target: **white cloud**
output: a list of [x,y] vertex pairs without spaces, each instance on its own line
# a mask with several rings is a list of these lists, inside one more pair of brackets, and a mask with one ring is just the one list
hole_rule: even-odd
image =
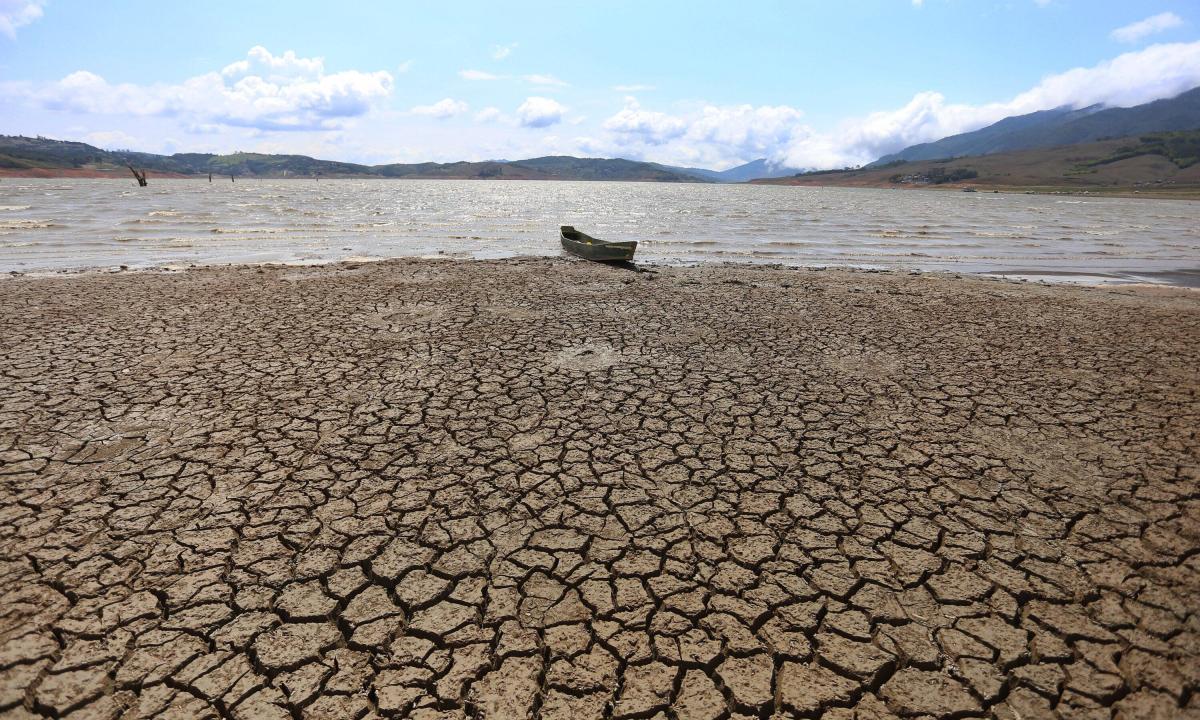
[[635,138],[646,144],[661,145],[680,137],[686,132],[688,124],[685,119],[660,112],[643,110],[634,98],[626,97],[624,108],[603,123],[604,129],[622,136]]
[[341,120],[363,115],[392,92],[393,78],[387,71],[363,72],[355,70],[326,74],[322,58],[300,58],[290,51],[276,57],[262,47],[254,47],[245,59],[231,64],[221,70],[190,78],[178,84],[139,85],[130,83],[113,84],[93,72],[77,70],[61,80],[42,85],[21,84],[16,92],[48,109],[89,114],[126,114],[136,116],[182,116],[193,122],[269,130],[328,130],[337,128]]
[[1155,45],[1139,51],[1130,52],[1088,68],[1077,68],[1044,78],[1039,84],[1007,101],[980,105],[952,104],[937,92],[920,92],[904,107],[845,122],[834,133],[801,135],[778,157],[788,165],[798,167],[836,167],[866,163],[912,144],[936,140],[946,136],[978,129],[1006,117],[1062,107],[1081,108],[1099,104],[1117,107],[1128,107],[1176,95],[1200,85],[1200,46],[1199,42]]
[[628,84],[626,85],[616,85],[612,87],[612,90],[624,93],[628,93],[648,91],[652,91],[656,89],[656,86],[641,84]]
[[222,130],[222,126],[210,123],[189,123],[184,126],[185,131],[194,135],[214,135],[219,134]]
[[1182,25],[1184,20],[1172,12],[1163,12],[1133,23],[1123,26],[1112,31],[1111,37],[1119,42],[1126,43],[1135,43],[1148,36]]
[[16,30],[37,20],[42,17],[45,0],[0,0],[0,33],[12,39],[16,37]]
[[524,75],[525,80],[532,84],[547,86],[565,87],[569,86],[569,84],[551,75],[539,74]]
[[[496,74],[476,69],[464,69],[457,72],[460,78],[471,81],[485,81],[510,80],[513,76]],[[522,77],[525,81],[535,85],[559,87],[569,87],[568,83],[549,74],[530,74]]]
[[551,126],[560,122],[567,108],[553,99],[535,96],[530,96],[519,106],[516,112],[518,120],[522,126],[532,128],[539,128]]
[[297,56],[294,51],[288,50],[281,55],[276,56],[262,46],[254,46],[248,53],[247,58],[227,65],[221,72],[223,76],[237,78],[254,73],[258,76],[274,80],[283,80],[297,78],[319,77],[324,72],[324,59],[320,57],[312,58],[302,58]]
[[508,57],[518,45],[516,42],[508,45],[497,45],[492,47],[492,57],[496,60],[502,60]]
[[1200,41],[1189,43],[1175,43],[1154,45],[1141,50],[1129,52],[1089,68],[1077,68],[1046,78],[1031,90],[1021,94],[1005,105],[1016,112],[1022,113],[1068,105],[1082,107],[1098,103],[1126,107],[1173,96],[1200,85]]
[[[77,124],[70,137],[117,128],[150,144],[138,148],[158,150],[157,138],[182,137],[184,150],[278,149],[316,153],[329,158],[362,161],[522,157],[540,147],[543,138],[557,133],[555,152],[650,159],[675,164],[729,167],[761,156],[794,167],[828,168],[865,163],[906,146],[977,128],[1007,116],[1066,105],[1078,107],[1099,103],[1127,106],[1177,94],[1200,84],[1200,42],[1140,47],[1093,66],[1072,69],[1029,84],[1027,91],[984,104],[965,104],[927,88],[895,106],[829,126],[811,127],[796,106],[665,104],[627,99],[599,115],[588,103],[573,103],[570,110],[549,97],[524,97],[529,93],[553,96],[526,84],[516,72],[504,77],[530,90],[494,109],[475,102],[467,109],[465,92],[430,113],[458,112],[459,122],[434,122],[436,114],[412,115],[408,111],[415,99],[386,114],[381,106],[394,97],[392,74],[328,70],[333,61],[256,50],[222,70],[223,62],[204,75],[165,84],[123,84],[83,70],[53,82],[0,82],[0,107],[19,115],[18,103],[31,105],[39,126],[51,131]],[[420,126],[420,133],[388,132],[404,122]],[[473,119],[469,138],[463,135],[461,121]],[[540,132],[513,132],[516,127],[548,128]],[[283,136],[274,130],[312,130]],[[585,114],[592,117],[578,126],[571,125]],[[45,109],[62,111],[60,121]]]
[[701,115],[688,129],[687,139],[692,142],[706,143],[738,149],[742,155],[757,158],[769,154],[779,146],[789,141],[799,124],[803,114],[800,110],[786,106],[759,106],[742,105],[722,107],[705,107]]
[[410,112],[417,115],[423,115],[433,117],[439,119],[447,119],[464,113],[469,110],[469,105],[465,102],[450,98],[446,98],[433,104],[413,107]]
[[115,150],[125,150],[145,147],[145,143],[139,139],[119,130],[99,131],[86,134],[83,139],[88,143],[104,149]]
[[1005,101],[982,105],[952,104],[940,92],[919,92],[905,106],[846,120],[830,131],[820,132],[804,124],[800,110],[787,106],[709,106],[687,113],[666,113],[642,108],[635,99],[627,97],[624,108],[602,123],[608,139],[588,138],[590,151],[675,162],[702,163],[712,167],[727,166],[763,157],[791,167],[826,168],[860,165],[908,146],[983,127],[1008,116],[1067,106],[1077,108],[1098,104],[1127,107],[1178,94],[1200,84],[1200,42],[1185,44],[1163,44],[1124,54],[1089,68],[1078,68],[1047,77],[1031,89]]
[[459,70],[459,76],[463,79],[473,81],[488,81],[502,79],[497,75],[483,71],[471,69]]
[[[643,109],[633,97],[627,97],[623,109],[606,120],[601,127],[610,133],[613,141],[606,152],[644,157],[652,155],[667,161],[697,163],[712,166],[728,166],[773,154],[790,143],[796,133],[805,131],[800,122],[803,112],[789,106],[706,106],[694,112],[678,115]],[[588,137],[585,142],[591,151],[604,152],[604,143]]]
[[414,63],[414,60],[410,59],[397,65],[396,70],[397,74],[404,74],[410,71]]
[[502,119],[502,113],[497,107],[485,107],[474,115],[474,120],[479,123],[487,123],[496,121]]

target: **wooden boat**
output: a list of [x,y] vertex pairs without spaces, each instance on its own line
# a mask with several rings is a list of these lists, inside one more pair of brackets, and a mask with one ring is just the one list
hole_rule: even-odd
[[637,245],[637,241],[607,242],[596,239],[570,226],[560,226],[560,233],[561,242],[563,249],[570,253],[586,259],[598,261],[632,261]]

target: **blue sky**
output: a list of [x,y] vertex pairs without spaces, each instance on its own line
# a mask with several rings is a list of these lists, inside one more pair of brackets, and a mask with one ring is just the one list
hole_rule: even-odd
[[366,162],[515,158],[556,153],[624,157],[720,168],[761,157],[802,168],[854,165],[903,146],[982,126],[1007,115],[1063,105],[1136,104],[1200,85],[1200,2],[1163,0],[847,0],[842,2],[668,1],[395,3],[391,2],[101,2],[77,0],[0,0],[0,134],[36,134],[157,152],[260,150]]

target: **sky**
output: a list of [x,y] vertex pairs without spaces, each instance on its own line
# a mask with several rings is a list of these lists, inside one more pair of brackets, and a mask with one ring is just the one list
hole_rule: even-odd
[[1004,117],[1063,106],[1132,106],[1200,86],[1200,0],[596,0],[414,3],[316,0],[167,2],[144,0],[0,0],[0,134],[36,135],[146,152],[272,152],[367,163],[516,159],[554,154],[627,158],[722,170],[758,158],[789,167],[819,169],[860,165],[907,146],[984,126]]

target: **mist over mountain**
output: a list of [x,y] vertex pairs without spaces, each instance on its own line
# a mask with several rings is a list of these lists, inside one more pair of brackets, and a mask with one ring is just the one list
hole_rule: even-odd
[[1093,142],[1109,138],[1133,136],[1146,133],[1188,130],[1200,127],[1200,86],[1172,98],[1159,100],[1127,108],[1106,108],[1096,105],[1080,109],[1062,108],[1009,117],[976,131],[950,136],[934,142],[913,145],[898,152],[881,157],[866,167],[875,167],[899,161],[912,161],[984,155]]
[[803,169],[789,167],[779,164],[774,164],[765,158],[761,158],[723,171],[718,171],[701,168],[661,165],[659,166],[672,171],[691,175],[715,182],[734,183],[760,179],[784,177],[790,176],[803,171]]
[[[479,179],[584,180],[733,183],[793,176],[805,170],[771,163],[764,157],[723,171],[614,158],[586,158],[558,155],[525,159],[370,165],[316,159],[308,156],[252,153],[215,154],[201,153],[152,154],[127,150],[105,150],[85,143],[19,136],[0,136],[0,174],[105,175],[124,172],[127,164],[152,172],[185,176],[206,174],[260,177],[345,177]],[[873,168],[907,162],[979,156],[1052,148],[1164,132],[1184,131],[1200,128],[1200,86],[1174,97],[1127,108],[1107,108],[1097,105],[1077,109],[1061,108],[1008,117],[984,128],[916,145],[881,157],[865,167]]]

